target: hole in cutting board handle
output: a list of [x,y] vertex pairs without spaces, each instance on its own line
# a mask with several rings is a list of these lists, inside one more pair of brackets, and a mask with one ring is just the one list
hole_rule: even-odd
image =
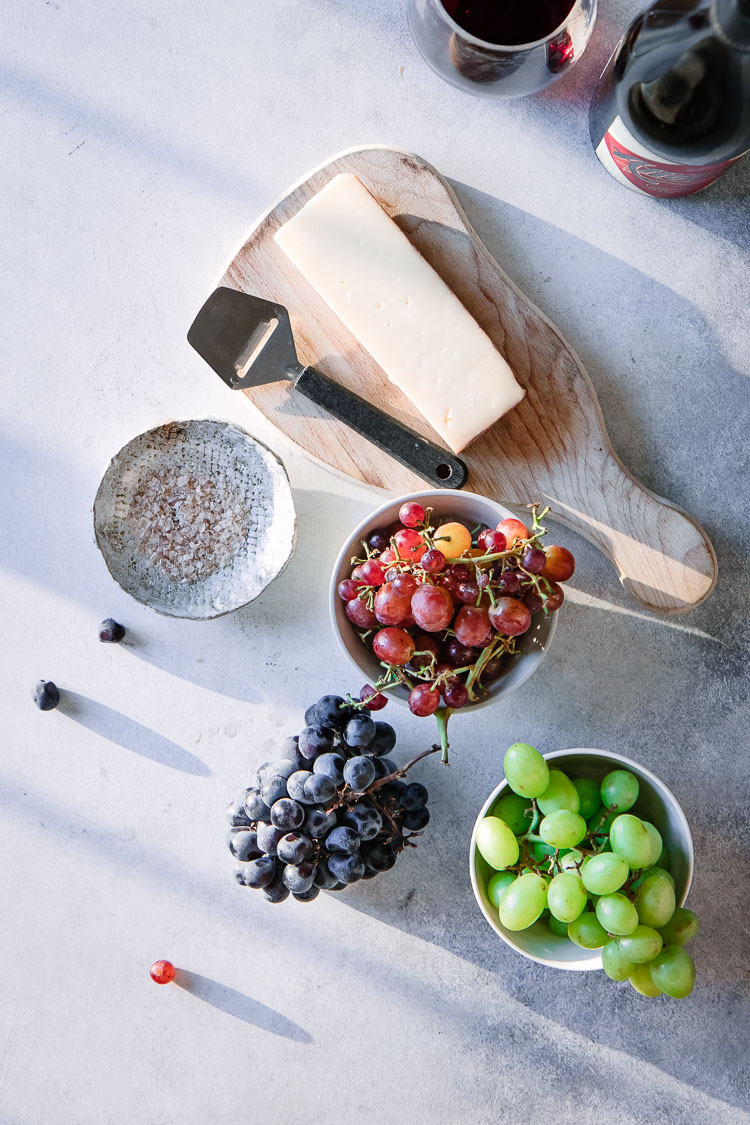
[[436,466],[436,475],[442,480],[448,480],[453,474],[453,470],[452,466],[446,463],[441,463]]

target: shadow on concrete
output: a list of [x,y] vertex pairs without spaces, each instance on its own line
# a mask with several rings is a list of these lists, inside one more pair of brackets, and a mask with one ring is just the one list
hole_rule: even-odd
[[198,776],[210,776],[211,771],[200,759],[182,747],[140,723],[121,713],[82,694],[64,689],[61,693],[61,700],[58,710],[86,728],[126,749],[167,767]]
[[231,988],[209,978],[196,973],[178,968],[175,972],[174,983],[200,1000],[235,1018],[281,1037],[301,1043],[313,1043],[312,1036],[302,1028],[273,1009]]

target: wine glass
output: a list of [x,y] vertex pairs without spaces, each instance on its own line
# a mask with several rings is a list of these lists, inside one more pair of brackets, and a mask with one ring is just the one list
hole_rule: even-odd
[[[544,89],[564,74],[583,53],[592,32],[596,14],[597,0],[518,0],[499,5],[488,0],[408,0],[407,14],[411,31],[420,53],[433,70],[451,84],[476,95],[508,98],[525,96]],[[478,37],[471,29],[485,33],[492,27],[495,37],[534,36],[530,40],[503,44]]]

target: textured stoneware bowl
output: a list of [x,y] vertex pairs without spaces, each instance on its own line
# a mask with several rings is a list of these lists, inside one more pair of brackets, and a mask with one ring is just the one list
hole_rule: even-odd
[[[671,852],[671,872],[674,878],[677,906],[684,905],[693,876],[694,854],[691,833],[683,811],[672,793],[654,774],[625,756],[597,749],[578,748],[557,751],[544,755],[547,762],[562,770],[573,778],[586,776],[601,781],[608,772],[620,768],[629,770],[638,778],[640,790],[634,811],[655,825]],[[500,938],[522,955],[544,965],[574,971],[602,969],[601,951],[581,949],[566,938],[551,934],[545,922],[539,921],[527,930],[511,932],[500,924],[497,911],[488,900],[485,887],[492,870],[478,852],[476,845],[477,832],[481,820],[490,813],[497,800],[509,790],[504,778],[486,800],[475,823],[470,845],[470,876],[474,895],[486,920]]]
[[[351,557],[363,555],[362,542],[376,529],[386,527],[397,520],[400,507],[405,501],[418,501],[424,508],[433,508],[433,522],[441,524],[455,519],[470,528],[482,523],[495,527],[502,519],[514,517],[515,513],[496,502],[476,494],[458,490],[436,489],[411,493],[386,502],[360,523],[344,544],[334,565],[330,588],[330,613],[334,632],[343,650],[363,678],[357,690],[366,682],[371,683],[384,671],[373,652],[364,645],[345,613],[344,603],[337,593],[338,584],[352,572]],[[546,617],[542,614],[535,617],[531,627],[519,640],[519,654],[507,661],[504,673],[489,686],[487,695],[476,703],[467,706],[466,710],[475,710],[495,702],[523,684],[538,667],[547,652],[556,628],[557,612]],[[404,686],[388,692],[389,697],[403,704],[407,703],[408,691]]]
[[[271,450],[234,424],[211,420],[193,420],[168,423],[139,435],[126,444],[112,460],[100,484],[94,504],[95,537],[112,577],[133,597],[164,615],[208,620],[249,604],[285,568],[295,548],[296,516],[290,487],[283,464]],[[163,544],[178,535],[185,553],[199,552],[193,575],[181,572],[182,563],[167,564]]]

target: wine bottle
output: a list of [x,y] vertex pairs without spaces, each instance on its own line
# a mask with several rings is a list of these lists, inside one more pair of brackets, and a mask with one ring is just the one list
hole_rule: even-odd
[[615,179],[633,190],[662,199],[689,195],[711,184],[750,149],[750,0],[660,0],[636,18],[620,41],[603,72],[591,102],[589,122],[591,141],[601,162]]

